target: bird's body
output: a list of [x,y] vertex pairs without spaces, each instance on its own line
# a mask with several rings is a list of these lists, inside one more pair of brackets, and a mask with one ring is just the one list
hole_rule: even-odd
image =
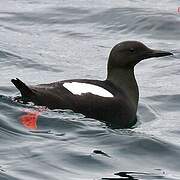
[[[22,96],[22,101],[27,102],[33,102],[37,105],[46,106],[50,109],[70,109],[77,113],[81,113],[88,117],[93,118],[104,121],[111,126],[115,125],[117,127],[130,127],[136,123],[136,111],[133,107],[131,103],[127,101],[128,97],[121,89],[115,87],[112,83],[107,80],[103,81],[83,79],[76,79],[72,80],[69,80],[51,83],[52,84],[43,84],[35,86],[31,86],[29,87],[31,91],[26,97],[26,95]],[[87,85],[92,84],[96,86],[104,89],[108,92],[114,96],[112,97],[105,97],[100,95],[96,95],[90,92],[86,93],[79,94],[74,94],[63,86],[64,84],[73,82],[87,84]],[[23,82],[18,79],[12,82],[17,86]],[[22,89],[21,92],[22,94],[26,94],[27,90],[26,89],[24,93]],[[120,116],[121,122],[119,119]],[[101,92],[98,93],[101,94]]]
[[27,102],[31,101],[37,105],[46,106],[51,109],[70,109],[76,112],[81,113],[88,117],[97,119],[105,122],[112,126],[120,128],[125,128],[132,127],[136,122],[136,115],[139,97],[139,93],[138,88],[134,74],[134,66],[140,61],[147,58],[164,56],[171,55],[169,52],[152,50],[148,48],[140,42],[132,41],[128,41],[120,43],[113,48],[110,54],[108,65],[108,72],[107,79],[104,81],[97,80],[79,79],[61,81],[48,84],[43,84],[29,87],[22,82],[18,79],[13,79],[12,82],[20,91],[22,96],[22,101]]

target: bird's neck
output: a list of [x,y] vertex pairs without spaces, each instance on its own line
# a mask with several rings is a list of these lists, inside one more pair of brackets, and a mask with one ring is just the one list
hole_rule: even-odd
[[118,69],[108,70],[108,73],[107,80],[111,81],[115,86],[123,90],[126,94],[130,100],[132,104],[136,111],[137,109],[139,97],[139,92],[137,83],[135,77],[134,72],[134,68],[130,69],[124,69],[116,68]]

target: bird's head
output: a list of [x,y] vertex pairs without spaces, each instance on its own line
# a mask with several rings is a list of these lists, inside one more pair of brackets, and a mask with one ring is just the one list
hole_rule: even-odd
[[142,43],[137,41],[126,41],[119,43],[113,47],[110,53],[109,58],[108,65],[108,69],[110,70],[113,68],[134,68],[134,66],[142,60],[155,57],[160,57],[172,55],[172,53],[170,52],[158,50],[151,49],[146,46]]

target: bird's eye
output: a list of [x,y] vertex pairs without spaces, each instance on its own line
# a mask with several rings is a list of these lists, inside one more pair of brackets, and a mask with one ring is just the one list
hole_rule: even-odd
[[132,53],[136,50],[133,48],[131,48],[128,50]]

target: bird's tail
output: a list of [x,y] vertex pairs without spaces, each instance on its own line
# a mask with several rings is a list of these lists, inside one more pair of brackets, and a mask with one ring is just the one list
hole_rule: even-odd
[[31,89],[24,83],[19,79],[17,77],[16,79],[12,79],[11,81],[20,92],[22,96],[22,100],[24,101],[28,101],[28,99],[30,99],[34,93],[32,89]]

